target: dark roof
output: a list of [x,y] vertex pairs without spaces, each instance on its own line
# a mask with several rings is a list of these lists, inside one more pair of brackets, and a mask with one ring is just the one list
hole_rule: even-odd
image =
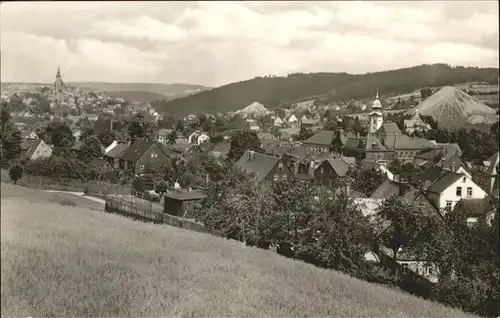
[[445,154],[446,159],[447,158],[452,155],[455,154],[456,154],[461,157],[462,153],[460,146],[456,143],[437,143],[436,145],[442,148]]
[[411,179],[414,183],[419,185],[424,183],[427,181],[433,183],[440,177],[443,172],[441,168],[436,166],[434,166],[430,168],[419,174],[413,178]]
[[490,200],[486,198],[481,199],[461,199],[458,203],[454,208],[454,211],[461,211],[465,213],[465,215],[472,217],[484,216],[493,209],[493,207]]
[[437,149],[429,149],[429,151],[424,152],[415,156],[415,159],[419,159],[429,161],[433,161],[436,156],[440,154],[441,151]]
[[444,169],[451,169],[453,166],[456,170],[457,169],[460,167],[467,168],[461,160],[456,154],[453,154],[446,160],[440,163],[441,168]]
[[280,158],[256,152],[255,151],[251,157],[250,151],[246,151],[236,164],[243,170],[255,173],[257,176],[257,180],[260,181],[264,179],[271,171],[276,164],[280,161]]
[[372,199],[386,199],[391,197],[394,196],[400,195],[400,184],[389,179],[386,179],[372,194],[370,197]]
[[356,158],[354,157],[350,157],[342,156],[341,159],[343,161],[348,164],[348,165],[353,166],[356,164]]
[[389,123],[384,123],[379,129],[377,132],[377,134],[396,134],[401,135],[402,133],[396,123],[392,122],[387,122]]
[[[157,143],[153,140],[148,140],[138,139],[132,144],[123,152],[120,154],[119,158],[126,161],[134,162],[138,160],[144,153],[146,151],[154,144]],[[163,150],[162,147],[158,147]]]
[[416,138],[418,137],[413,138],[405,135],[387,135],[383,137],[385,146],[390,149],[399,150],[412,149],[417,149],[436,148],[436,145],[424,138]]
[[167,198],[182,201],[201,200],[205,198],[206,198],[206,196],[203,192],[196,190],[191,190],[191,191],[184,189],[178,189],[171,191],[170,189],[165,195]]
[[105,156],[113,158],[119,158],[121,154],[123,154],[125,150],[129,149],[129,145],[125,143],[121,143],[123,144],[118,144],[113,148],[106,153],[105,152]]
[[349,165],[343,161],[339,159],[328,159],[324,161],[324,163],[328,163],[336,173],[339,176],[345,176],[349,169]]
[[362,137],[352,137],[348,138],[344,146],[345,149],[353,150],[376,151],[380,151],[384,152],[391,151],[385,147],[382,143],[375,135],[369,134],[368,136]]
[[94,125],[93,128],[94,132],[99,133],[107,131],[112,129],[112,117],[108,116],[110,115],[105,116],[101,115],[97,120]]
[[316,144],[320,145],[329,146],[332,142],[332,140],[335,136],[336,131],[332,131],[322,130],[324,131],[320,131],[311,137],[306,140],[303,141],[303,144]]
[[446,189],[454,183],[464,177],[463,175],[455,173],[456,172],[447,171],[442,174],[440,178],[433,183],[428,189],[429,192],[438,193],[440,193]]
[[22,144],[21,145],[21,149],[26,152],[25,155],[31,158],[31,157],[35,151],[42,142],[42,140],[40,139],[35,139],[33,140],[23,140]]
[[287,154],[289,156],[298,158],[303,159],[307,157],[308,153],[308,152],[305,147],[301,146],[299,146],[294,149]]

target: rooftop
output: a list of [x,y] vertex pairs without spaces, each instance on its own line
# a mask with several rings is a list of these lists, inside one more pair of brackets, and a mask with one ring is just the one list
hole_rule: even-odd
[[273,156],[252,151],[246,151],[240,159],[235,163],[243,170],[248,171],[256,174],[258,182],[266,178],[273,168],[280,160],[280,158]]

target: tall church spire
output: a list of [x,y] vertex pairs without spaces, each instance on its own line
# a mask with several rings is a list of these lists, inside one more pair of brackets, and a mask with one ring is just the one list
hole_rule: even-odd
[[377,88],[376,99],[379,99],[379,91]]
[[61,77],[60,68],[58,65],[57,74],[56,72],[56,77]]

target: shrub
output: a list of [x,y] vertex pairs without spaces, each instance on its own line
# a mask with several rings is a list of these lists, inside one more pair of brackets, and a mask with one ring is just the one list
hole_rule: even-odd
[[15,165],[12,165],[9,171],[9,175],[11,180],[16,184],[18,180],[22,177],[23,171],[23,167],[18,164],[13,164]]

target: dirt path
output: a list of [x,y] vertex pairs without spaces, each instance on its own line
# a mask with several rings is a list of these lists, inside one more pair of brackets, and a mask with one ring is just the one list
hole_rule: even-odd
[[86,195],[82,192],[61,191],[56,190],[42,190],[43,192],[62,193],[70,194],[82,197],[93,201],[98,203],[105,204],[106,201],[100,198],[98,198]]

